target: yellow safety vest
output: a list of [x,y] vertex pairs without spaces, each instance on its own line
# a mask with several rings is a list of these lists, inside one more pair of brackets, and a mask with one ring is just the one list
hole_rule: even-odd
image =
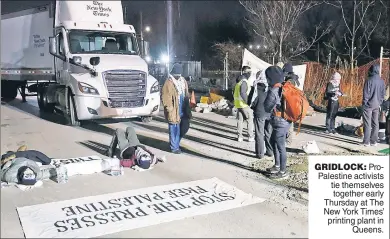
[[236,84],[234,92],[234,104],[235,108],[239,109],[240,108],[244,108],[249,107],[247,103],[242,98],[240,94],[240,90],[242,83],[242,82],[246,82],[247,86],[247,95],[249,95],[250,91],[250,87],[248,83],[248,80],[244,79],[242,80]]

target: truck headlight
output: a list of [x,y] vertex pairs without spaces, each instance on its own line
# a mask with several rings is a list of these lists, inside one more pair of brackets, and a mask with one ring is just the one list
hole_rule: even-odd
[[82,93],[89,94],[97,95],[100,93],[95,88],[90,85],[87,84],[82,82],[78,82],[78,85],[79,89]]
[[150,92],[151,93],[159,92],[159,84],[157,80],[152,86]]

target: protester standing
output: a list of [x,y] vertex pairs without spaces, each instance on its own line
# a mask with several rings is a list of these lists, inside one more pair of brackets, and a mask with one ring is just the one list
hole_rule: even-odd
[[[283,67],[284,79],[285,82],[291,82],[295,87],[299,87],[300,86],[299,79],[298,81],[299,77],[293,72],[293,67],[291,63],[285,63]],[[289,145],[291,144],[293,140],[294,125],[292,122],[291,125],[287,134],[286,142],[288,146]]]
[[379,121],[379,116],[380,106],[384,100],[386,92],[385,85],[384,81],[379,76],[380,72],[380,68],[379,64],[375,64],[370,67],[368,74],[368,78],[364,84],[363,95],[363,103],[362,101],[363,109],[363,128],[364,132],[363,145],[366,146],[376,146],[378,141]]
[[252,102],[251,107],[253,110],[254,115],[255,137],[255,150],[256,156],[261,160],[265,155],[269,156],[273,155],[272,151],[272,146],[270,140],[272,131],[272,127],[270,123],[270,113],[265,112],[264,106],[264,102],[266,98],[268,90],[268,85],[267,80],[265,76],[265,71],[259,71],[256,75],[256,79],[254,83],[255,90],[253,95],[254,99]]
[[288,177],[288,174],[286,168],[287,159],[286,144],[286,139],[287,133],[291,124],[290,122],[281,117],[281,113],[284,106],[282,96],[282,84],[284,80],[284,75],[282,71],[279,67],[271,66],[265,70],[266,75],[270,89],[264,102],[264,111],[271,114],[271,122],[273,130],[272,132],[271,141],[273,148],[273,152],[275,161],[275,165],[272,167],[266,170],[271,173],[271,177],[277,179],[282,179]]
[[326,126],[326,133],[336,134],[335,125],[336,117],[338,112],[339,106],[339,97],[343,95],[343,94],[340,89],[340,87],[341,75],[337,72],[335,72],[328,83],[326,89],[325,98],[328,102],[327,103]]
[[186,80],[182,76],[182,71],[183,73],[182,65],[175,63],[173,67],[167,80],[166,80],[162,89],[162,103],[164,107],[164,113],[165,117],[168,122],[169,131],[170,147],[172,152],[177,154],[181,154],[180,145],[180,141],[183,135],[180,134],[180,126],[181,120],[185,114],[183,105],[185,105],[184,101],[189,100],[189,96],[188,87]]
[[248,126],[248,130],[249,142],[254,142],[254,130],[253,113],[251,109],[248,104],[248,98],[251,88],[248,82],[248,80],[251,75],[251,70],[249,66],[244,66],[242,70],[242,74],[238,77],[236,85],[234,91],[234,105],[237,109],[238,119],[237,127],[238,137],[238,141],[241,142],[243,141],[243,136],[242,134],[244,121],[247,121]]

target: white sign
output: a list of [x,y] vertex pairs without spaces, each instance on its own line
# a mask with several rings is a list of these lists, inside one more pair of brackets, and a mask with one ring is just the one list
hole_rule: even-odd
[[[256,75],[257,72],[261,70],[266,70],[269,66],[273,66],[272,65],[262,60],[246,49],[244,49],[243,57],[242,62],[242,66],[250,66],[252,70],[252,74],[249,80],[250,85],[252,85],[255,79]],[[305,80],[306,68],[306,64],[301,65],[293,66],[293,70],[295,74],[299,77],[300,86],[298,88],[303,91],[303,88]]]
[[303,91],[304,83],[305,82],[306,68],[307,68],[306,64],[302,64],[304,65],[299,65],[293,66],[293,72],[299,77],[298,80],[300,84],[298,88]]
[[[108,167],[116,163],[119,164],[119,159],[114,158],[110,158],[102,159],[101,157],[97,156],[89,156],[87,157],[83,157],[64,159],[52,159],[51,164],[51,165],[56,166],[62,164],[66,167],[68,176],[80,175],[84,175],[96,173],[99,173],[103,171],[108,169]],[[118,161],[118,162],[114,162],[114,161]]]
[[309,162],[309,239],[316,239],[343,238],[364,239],[389,239],[389,156],[311,156]]
[[251,85],[252,86],[254,81],[256,78],[256,73],[259,71],[265,70],[272,65],[262,60],[250,52],[249,50],[245,49],[244,50],[242,62],[242,66],[250,66],[252,71],[252,74],[249,80],[249,85]]
[[57,202],[21,207],[17,208],[19,216],[26,238],[89,238],[162,223],[210,213],[222,211],[258,203],[264,202],[265,200],[246,193],[216,178],[203,180],[125,191],[103,195],[93,196]]

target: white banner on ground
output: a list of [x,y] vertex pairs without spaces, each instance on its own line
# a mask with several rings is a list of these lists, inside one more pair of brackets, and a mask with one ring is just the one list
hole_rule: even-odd
[[316,239],[341,238],[366,239],[389,239],[389,156],[310,156],[309,161],[309,239]]
[[80,175],[84,175],[89,174],[98,173],[103,171],[103,160],[101,157],[97,156],[89,156],[85,157],[81,157],[65,159],[52,159],[51,164],[51,165],[56,166],[62,164],[66,167],[68,176]]
[[26,238],[88,238],[158,224],[200,215],[212,213],[264,202],[265,200],[246,193],[216,178],[173,184],[126,191],[57,202],[21,207],[17,209],[24,232]]
[[[250,85],[252,85],[255,79],[257,71],[268,69],[267,68],[272,65],[262,60],[246,49],[244,49],[243,57],[242,62],[242,66],[250,66],[252,70],[252,74],[249,80]],[[293,70],[296,75],[298,75],[299,79],[300,85],[298,88],[301,90],[303,90],[306,72],[306,64],[301,65],[293,66]]]

